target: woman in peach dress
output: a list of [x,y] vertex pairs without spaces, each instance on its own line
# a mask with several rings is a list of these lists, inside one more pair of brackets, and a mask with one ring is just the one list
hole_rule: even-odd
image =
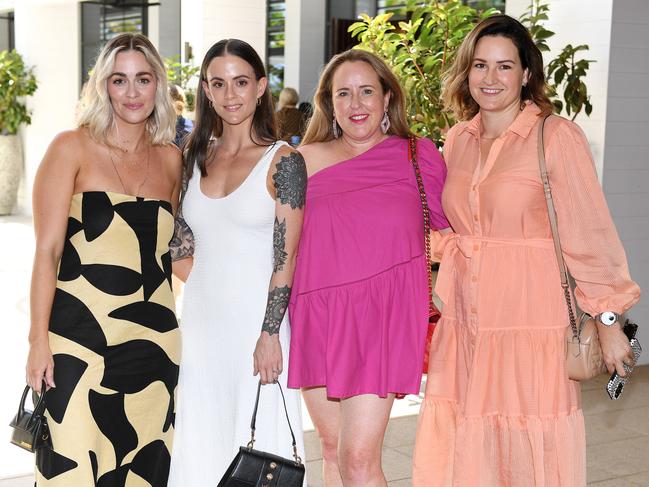
[[[565,367],[565,331],[568,321],[537,158],[538,125],[553,109],[545,91],[542,56],[526,29],[517,21],[505,15],[487,18],[464,41],[445,84],[445,102],[463,120],[449,131],[444,151],[448,172],[443,195],[443,209],[456,233],[444,237],[437,248],[441,263],[436,289],[445,306],[433,339],[425,398],[420,415],[414,458],[414,486],[503,487],[586,486],[585,435],[579,384],[568,379]],[[553,115],[545,122],[545,149],[565,260],[576,281],[576,298],[581,308],[593,315],[624,312],[639,300],[640,290],[630,278],[624,253],[597,179],[587,141],[577,124]],[[617,322],[610,326],[597,325],[608,369],[624,375],[623,363],[633,363],[628,343]]]

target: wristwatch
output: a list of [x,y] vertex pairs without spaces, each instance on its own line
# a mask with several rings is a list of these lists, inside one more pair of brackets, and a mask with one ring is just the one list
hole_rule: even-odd
[[619,316],[617,313],[610,311],[605,311],[596,316],[599,321],[599,322],[606,326],[611,326],[616,323],[618,322]]

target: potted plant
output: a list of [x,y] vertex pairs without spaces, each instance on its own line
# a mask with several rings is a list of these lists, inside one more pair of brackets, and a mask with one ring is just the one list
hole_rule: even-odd
[[37,88],[36,78],[33,73],[33,68],[25,66],[23,59],[15,50],[9,51],[0,51],[0,215],[10,214],[13,210],[15,203],[23,165],[21,144],[17,133],[21,125],[27,125],[31,123],[30,114],[22,98],[33,94]]

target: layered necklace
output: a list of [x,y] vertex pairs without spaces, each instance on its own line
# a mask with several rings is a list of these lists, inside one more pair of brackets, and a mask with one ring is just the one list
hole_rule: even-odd
[[[120,166],[129,165],[134,167],[140,164],[139,159],[130,159],[125,156],[129,153],[128,149],[123,148],[118,145],[114,146],[109,143],[107,145],[110,159],[114,170],[122,186],[123,194],[127,195],[132,194],[135,196],[140,196],[140,191],[147,180],[149,175],[149,164],[151,145],[147,143],[147,149],[145,163],[145,172],[142,180],[137,187],[135,193],[130,193],[125,186],[124,181],[118,169],[118,163],[116,163],[116,159],[118,160]],[[119,152],[115,151],[116,148]]]

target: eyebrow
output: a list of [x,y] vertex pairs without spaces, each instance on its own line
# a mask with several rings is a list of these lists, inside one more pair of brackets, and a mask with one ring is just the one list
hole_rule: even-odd
[[[509,63],[516,64],[516,63],[514,60],[507,59],[503,60],[497,61],[497,64],[505,63]],[[474,63],[476,61],[484,62],[484,63],[488,62],[487,60],[480,58],[475,58],[473,59]]]
[[[242,79],[250,79],[250,77],[242,74],[242,75],[235,76],[233,79],[235,80]],[[209,81],[216,81],[214,80],[220,81],[224,81],[224,79],[217,76],[214,76],[210,78]]]
[[[150,72],[149,72],[143,71],[145,72],[140,72],[136,73],[136,77],[148,75],[151,76],[153,76],[154,75]],[[114,72],[110,75],[113,76],[129,77],[124,73],[120,72],[119,72]]]
[[[371,84],[364,84],[366,85],[362,85],[358,88],[375,88],[375,86]],[[350,89],[347,87],[342,87],[337,89],[334,91],[339,91],[347,89]]]

